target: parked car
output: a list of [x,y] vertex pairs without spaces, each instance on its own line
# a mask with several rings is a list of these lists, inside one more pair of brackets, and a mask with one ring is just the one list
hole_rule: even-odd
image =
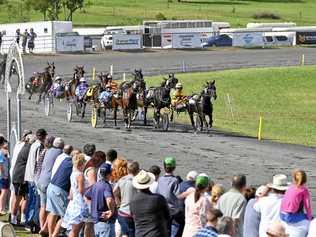
[[219,47],[228,46],[232,46],[232,37],[226,34],[222,34],[222,35],[213,36],[208,39],[207,42],[203,43],[202,44],[203,47],[210,47],[214,46]]

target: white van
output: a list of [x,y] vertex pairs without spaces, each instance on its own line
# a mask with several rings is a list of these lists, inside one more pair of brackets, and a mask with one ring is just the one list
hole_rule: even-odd
[[102,38],[101,39],[101,48],[105,50],[106,49],[111,49],[113,44],[113,35],[116,34],[126,34],[126,33],[123,28],[107,27],[104,32],[104,34]]

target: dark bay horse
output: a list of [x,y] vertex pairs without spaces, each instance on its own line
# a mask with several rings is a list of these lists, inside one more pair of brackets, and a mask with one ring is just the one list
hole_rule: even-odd
[[146,92],[144,108],[144,124],[147,125],[147,111],[149,106],[153,106],[154,108],[154,121],[156,126],[159,125],[160,117],[160,112],[162,108],[169,108],[171,104],[171,101],[170,92],[172,88],[173,90],[178,82],[178,80],[179,79],[175,78],[174,74],[169,74],[168,78],[164,78],[164,80],[159,87],[153,87],[149,88]]
[[84,66],[75,66],[74,70],[73,77],[71,80],[66,83],[65,89],[65,93],[67,101],[68,101],[75,98],[75,92],[77,87],[79,83],[80,78],[84,77],[85,72],[84,70]]
[[[194,117],[194,113],[195,114],[199,115],[195,118],[200,120],[201,130],[203,129],[203,124],[208,129],[212,127],[213,123],[213,110],[212,97],[215,101],[217,97],[216,91],[215,80],[209,82],[207,82],[203,90],[202,90],[200,94],[195,94],[191,96],[190,97],[187,104],[187,110],[190,117],[190,119],[192,126],[195,130],[197,129],[195,125]],[[206,115],[207,116],[209,117],[209,121],[207,123],[206,119]]]
[[30,101],[34,93],[39,93],[39,97],[37,103],[38,105],[41,101],[42,96],[47,94],[51,87],[53,83],[53,79],[55,74],[55,67],[54,62],[52,63],[47,62],[47,66],[42,73],[35,73],[29,80],[26,84],[25,87],[29,94],[30,94],[29,99]]

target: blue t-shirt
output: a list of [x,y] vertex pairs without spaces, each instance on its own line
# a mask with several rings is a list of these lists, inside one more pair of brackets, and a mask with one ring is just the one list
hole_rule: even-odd
[[184,181],[180,183],[180,193],[182,193],[186,191],[190,188],[193,187],[194,189],[195,185],[195,181],[187,180],[188,181]]
[[63,161],[52,178],[51,183],[59,187],[67,192],[69,192],[71,184],[70,183],[70,178],[72,171],[72,167],[73,167],[71,158],[69,157],[68,157],[63,160]]
[[[101,217],[102,213],[109,210],[109,206],[108,208],[106,201],[106,198],[113,197],[113,192],[112,187],[108,182],[104,180],[100,180],[91,187],[89,188],[85,194],[86,197],[90,200],[91,200],[91,208],[92,218],[95,223],[102,221],[103,221]],[[113,223],[115,222],[115,217],[114,215],[108,220],[104,220],[104,222],[108,222]]]
[[244,221],[243,236],[259,236],[259,231],[260,219],[260,213],[256,212],[256,211],[253,207],[256,201],[257,200],[253,198],[248,201],[245,211],[244,217]]
[[8,157],[6,157],[0,150],[0,165],[4,166],[3,167],[3,171],[1,172],[0,173],[0,178],[7,179],[9,179],[9,175],[10,163]]

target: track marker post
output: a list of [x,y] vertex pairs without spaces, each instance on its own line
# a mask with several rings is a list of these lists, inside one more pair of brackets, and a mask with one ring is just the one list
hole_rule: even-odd
[[182,63],[182,71],[183,73],[186,72],[186,66],[184,60]]
[[303,53],[301,57],[301,63],[300,61],[301,66],[304,66],[305,62],[305,55]]
[[126,73],[124,71],[123,76],[123,81],[126,81]]
[[92,79],[94,82],[96,75],[96,69],[97,68],[93,67],[92,75]]
[[110,68],[110,75],[113,76],[113,65],[111,65]]
[[261,115],[259,118],[258,136],[258,139],[259,141],[262,140],[262,133],[263,119]]

